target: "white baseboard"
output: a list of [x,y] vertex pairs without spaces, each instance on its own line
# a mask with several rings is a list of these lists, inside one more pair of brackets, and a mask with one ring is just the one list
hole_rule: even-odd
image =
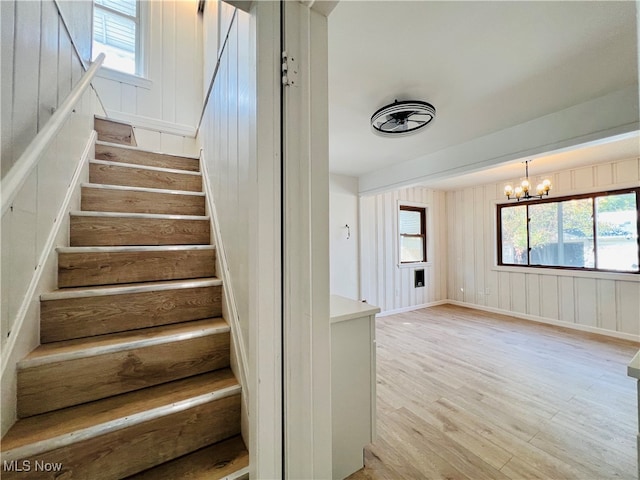
[[196,132],[196,128],[189,125],[179,124],[144,116],[113,110],[107,110],[108,118],[127,123],[133,126],[148,130],[182,136],[195,138]]
[[449,302],[446,300],[436,301],[427,303],[390,310],[384,311],[376,315],[376,317],[383,317],[392,315],[402,313],[408,312],[425,308],[445,304]]
[[620,339],[633,341],[640,343],[640,335],[637,335],[609,330],[596,327],[568,322],[527,314],[520,313],[498,308],[479,305],[453,300],[448,300],[443,303],[445,303],[468,308],[504,315],[526,320],[570,329],[607,336]]
[[27,290],[13,322],[12,333],[2,351],[0,376],[2,388],[2,420],[1,430],[2,436],[15,420],[16,416],[15,400],[16,386],[16,364],[39,344],[39,297],[48,287],[51,282],[50,275],[55,279],[57,256],[55,250],[60,239],[68,234],[61,227],[68,228],[70,205],[75,196],[78,203],[79,187],[83,175],[88,175],[88,162],[94,155],[94,147],[97,136],[96,132],[92,131],[76,166],[70,183],[62,203],[56,215],[56,220],[53,224],[38,259],[38,263],[35,269]]

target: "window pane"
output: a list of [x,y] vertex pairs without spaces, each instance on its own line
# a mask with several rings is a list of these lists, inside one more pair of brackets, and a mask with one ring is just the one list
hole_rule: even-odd
[[99,5],[102,5],[127,15],[136,17],[136,0],[96,0],[95,3]]
[[401,262],[420,262],[425,261],[423,254],[424,254],[423,239],[422,237],[410,237],[400,236],[401,248]]
[[95,59],[99,53],[105,53],[106,56],[104,66],[128,73],[135,74],[136,72],[135,64],[136,30],[136,25],[134,21],[129,19],[96,7],[94,13],[93,59]]
[[586,199],[529,205],[530,223],[531,265],[584,267],[594,267],[593,244],[592,209],[592,199]]
[[399,215],[399,224],[400,234],[422,234],[425,233],[421,231],[421,212],[417,211],[407,210],[400,210]]
[[625,194],[605,196],[596,198],[597,263],[597,268],[602,269],[637,272],[639,263],[637,237],[638,239],[637,223],[636,196],[634,192]]
[[502,261],[503,264],[517,264],[528,265],[527,246],[527,229],[526,206],[522,205],[523,206],[507,207],[501,209]]

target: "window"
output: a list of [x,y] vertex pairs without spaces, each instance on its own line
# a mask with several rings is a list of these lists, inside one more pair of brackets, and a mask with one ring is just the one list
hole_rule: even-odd
[[639,273],[640,245],[638,236],[640,189],[630,189],[534,201],[523,203],[498,205],[498,265],[510,265],[563,268],[602,271]]
[[104,66],[118,71],[134,75],[142,75],[141,61],[140,34],[140,10],[139,3],[135,0],[95,0],[94,5],[93,39],[92,54],[94,60],[100,52],[106,55]]
[[427,262],[426,249],[426,208],[406,205],[400,205],[399,211],[400,263],[408,263]]

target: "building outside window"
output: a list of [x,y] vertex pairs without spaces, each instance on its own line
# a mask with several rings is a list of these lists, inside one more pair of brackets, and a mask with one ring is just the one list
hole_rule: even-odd
[[139,2],[135,0],[94,0],[94,7],[92,56],[94,60],[101,53],[105,53],[106,57],[103,65],[108,68],[133,75],[142,75],[141,47],[140,8]]
[[540,267],[546,267],[638,273],[640,260],[640,246],[638,235],[640,189],[623,190],[541,200],[524,203],[498,205],[498,264]]

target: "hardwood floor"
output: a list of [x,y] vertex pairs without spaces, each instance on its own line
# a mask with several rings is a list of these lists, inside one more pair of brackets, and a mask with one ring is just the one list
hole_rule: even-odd
[[636,441],[638,411],[635,380],[626,376],[626,366],[640,346],[635,343],[553,327],[461,307],[446,305],[377,319],[377,440],[365,449],[365,468],[353,474],[349,479],[460,479],[483,480],[562,479],[593,480],[637,478]]

